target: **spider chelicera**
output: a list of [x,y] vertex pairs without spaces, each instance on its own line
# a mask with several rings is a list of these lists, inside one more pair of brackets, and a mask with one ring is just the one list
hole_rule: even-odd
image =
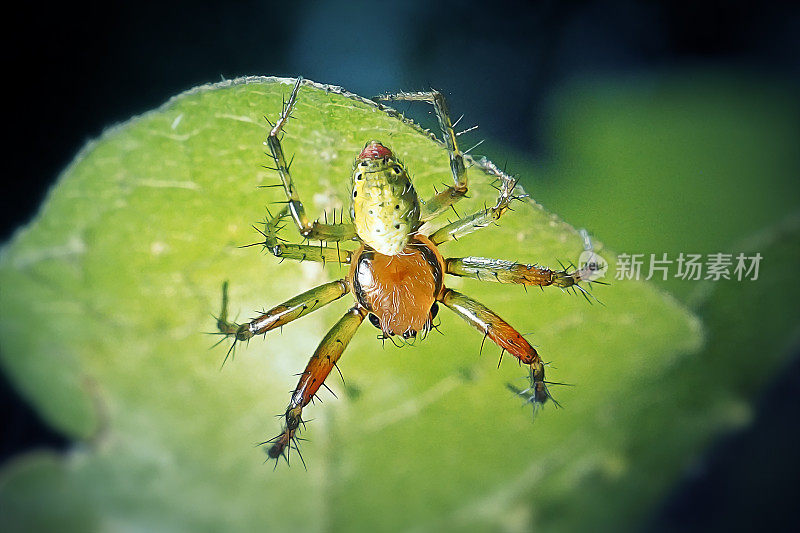
[[[448,307],[504,350],[529,367],[530,388],[519,392],[536,405],[550,400],[543,362],[534,348],[516,330],[487,307],[445,285],[444,274],[515,284],[583,289],[577,283],[589,280],[592,272],[588,266],[571,272],[489,258],[444,258],[437,246],[490,225],[504,214],[513,200],[516,181],[487,161],[483,166],[500,180],[498,200],[494,206],[464,217],[426,235],[425,223],[437,217],[466,195],[468,188],[464,157],[459,149],[444,97],[437,91],[384,95],[378,99],[420,101],[432,103],[447,147],[454,184],[422,204],[406,170],[388,147],[376,140],[369,141],[355,159],[352,176],[350,221],[330,224],[309,220],[293,180],[279,139],[296,101],[303,79],[298,79],[266,141],[287,198],[284,208],[266,221],[261,244],[280,259],[334,262],[350,266],[347,277],[318,286],[267,311],[247,323],[240,324],[227,320],[227,281],[223,286],[223,303],[217,326],[222,335],[235,339],[227,354],[231,353],[237,341],[245,341],[296,320],[352,292],[356,302],[324,337],[302,373],[286,410],[282,433],[265,443],[269,458],[288,457],[289,450],[297,447],[297,435],[303,422],[302,409],[313,399],[365,318],[382,331],[383,338],[399,336],[406,340],[425,335],[432,327],[440,304]],[[278,236],[281,220],[289,215],[304,239],[336,243],[336,247],[289,243]],[[355,241],[360,246],[354,251],[340,249],[338,242]]]

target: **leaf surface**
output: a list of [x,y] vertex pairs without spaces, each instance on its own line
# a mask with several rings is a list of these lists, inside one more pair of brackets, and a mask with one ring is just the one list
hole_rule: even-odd
[[[596,290],[603,307],[555,289],[541,291],[451,278],[447,284],[481,301],[517,327],[552,365],[548,378],[576,385],[553,389],[565,409],[546,408],[532,423],[530,410],[505,387],[508,382],[522,385],[524,372],[507,356],[498,370],[499,349],[487,345],[479,355],[481,335],[442,308],[440,330],[412,347],[382,346],[370,324],[363,325],[340,362],[346,386],[334,374],[329,382],[339,399],[323,394],[324,404],[307,408],[309,423],[302,449],[309,472],[294,457],[292,468],[264,464],[264,452],[253,445],[277,434],[291,388],[320,339],[349,306],[349,297],[265,337],[255,338],[220,370],[227,346],[210,349],[223,280],[230,280],[231,312],[241,320],[318,284],[347,275],[338,265],[285,262],[242,245],[259,240],[251,225],[264,219],[266,205],[282,199],[280,189],[256,187],[277,183],[276,173],[264,168],[265,115],[274,119],[291,88],[289,79],[249,78],[198,88],[178,96],[159,109],[111,129],[85,148],[60,178],[37,218],[6,245],[0,257],[0,340],[4,370],[50,424],[80,441],[65,456],[31,453],[6,466],[0,486],[7,522],[20,528],[59,524],[62,530],[110,529],[213,530],[471,530],[524,529],[557,516],[565,501],[594,479],[624,480],[638,465],[636,451],[619,443],[641,431],[630,419],[646,390],[700,346],[701,324],[674,300],[645,283],[626,281]],[[305,85],[283,144],[309,215],[348,207],[351,162],[366,140],[380,138],[406,162],[422,198],[450,179],[446,150],[417,127],[357,97],[327,86]],[[583,245],[574,229],[529,200],[492,227],[441,247],[445,256],[481,255],[549,265],[577,260]],[[470,198],[457,206],[463,215],[495,201],[490,177],[472,166]],[[282,235],[296,243],[300,239],[289,224]]]

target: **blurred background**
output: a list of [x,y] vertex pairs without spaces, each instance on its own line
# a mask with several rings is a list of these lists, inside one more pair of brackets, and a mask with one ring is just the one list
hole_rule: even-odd
[[[796,212],[800,206],[799,153],[800,6],[711,2],[440,2],[319,2],[298,0],[281,4],[266,2],[173,2],[154,4],[67,3],[53,6],[17,5],[7,19],[13,31],[4,36],[13,99],[5,111],[8,147],[0,212],[0,239],[7,240],[18,226],[31,220],[51,183],[87,140],[97,137],[106,127],[163,104],[169,97],[199,84],[251,74],[304,77],[367,96],[389,91],[436,88],[444,92],[456,117],[464,113],[463,126],[480,125],[472,138],[486,142],[476,150],[517,174],[537,200],[575,226],[588,228],[615,251],[632,253],[731,252],[736,244]],[[799,522],[795,508],[800,476],[800,366],[796,355],[758,397],[754,419],[746,428],[721,437],[689,464],[671,493],[643,526],[650,530],[742,528],[750,524],[783,526]],[[33,447],[67,448],[68,442],[45,427],[6,381],[2,381],[2,461]],[[689,282],[669,280],[660,284],[690,307],[698,289]],[[410,108],[408,113],[424,124],[433,125],[426,108]],[[693,161],[688,173],[679,162]]]

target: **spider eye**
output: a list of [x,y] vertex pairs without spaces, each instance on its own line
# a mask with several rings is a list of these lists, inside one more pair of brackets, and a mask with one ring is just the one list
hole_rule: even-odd
[[370,313],[368,316],[370,321],[374,327],[375,326],[377,328],[382,330],[379,319],[378,318],[375,314]]

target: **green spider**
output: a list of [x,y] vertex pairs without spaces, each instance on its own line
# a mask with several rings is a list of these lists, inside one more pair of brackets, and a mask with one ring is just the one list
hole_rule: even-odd
[[[424,336],[432,327],[440,304],[446,306],[507,352],[529,367],[530,388],[518,392],[537,405],[551,399],[545,379],[544,364],[535,349],[511,326],[483,304],[445,286],[444,274],[525,285],[571,287],[584,291],[577,283],[590,280],[594,267],[588,266],[569,272],[501,260],[475,257],[443,258],[437,246],[490,225],[508,211],[517,182],[487,161],[484,166],[501,181],[496,205],[457,220],[428,235],[425,223],[439,216],[465,196],[468,190],[464,157],[458,146],[444,97],[437,91],[395,94],[378,97],[383,100],[404,100],[430,102],[434,107],[448,152],[454,184],[422,204],[405,168],[389,148],[377,140],[369,141],[355,159],[351,180],[350,222],[324,223],[308,219],[281,146],[280,136],[295,104],[303,81],[299,77],[266,141],[287,198],[284,209],[266,221],[261,244],[278,258],[338,263],[351,266],[346,277],[309,290],[269,310],[247,323],[239,324],[227,320],[227,281],[223,286],[223,303],[217,326],[222,335],[234,338],[229,355],[238,341],[244,341],[294,321],[352,292],[355,303],[324,337],[302,373],[285,412],[285,424],[279,435],[268,441],[268,457],[276,459],[297,448],[297,435],[303,422],[301,414],[327,378],[365,317],[382,332],[383,338]],[[280,222],[289,215],[304,239],[336,243],[335,248],[289,243],[278,237]],[[338,243],[352,240],[359,246],[353,251],[341,249]]]

